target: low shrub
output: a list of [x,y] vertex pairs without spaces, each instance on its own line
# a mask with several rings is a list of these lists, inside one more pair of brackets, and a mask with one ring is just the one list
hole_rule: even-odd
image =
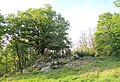
[[95,57],[95,52],[91,52],[83,51],[76,51],[75,54],[76,54],[80,57],[89,56]]

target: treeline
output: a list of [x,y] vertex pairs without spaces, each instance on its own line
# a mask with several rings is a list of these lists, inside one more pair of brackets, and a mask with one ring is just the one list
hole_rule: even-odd
[[97,23],[97,28],[94,30],[97,30],[93,32],[89,30],[89,32],[87,33],[83,32],[85,33],[82,33],[79,39],[78,46],[78,47],[74,50],[76,54],[77,53],[81,56],[94,56],[92,57],[97,56],[109,56],[120,57],[120,13],[116,13],[112,14],[108,12],[106,13],[104,13],[99,16],[98,25]]
[[119,57],[120,55],[120,13],[116,13],[112,14],[108,12],[109,13],[105,13],[99,16],[99,19],[97,28],[97,32],[95,34],[96,47],[96,51],[97,53],[95,54],[102,55],[107,55]]
[[[102,56],[106,55],[111,56],[120,57],[120,13],[114,13],[112,14],[108,12],[107,13],[101,14],[99,17],[97,28],[97,32],[95,34],[96,50],[96,54],[99,55],[104,55]],[[118,7],[119,9],[120,5],[120,0],[117,0],[114,2],[117,8]]]
[[[90,29],[88,33],[82,33],[79,40],[78,47],[75,51],[75,53],[79,54],[81,56],[108,56],[120,57],[120,13],[113,13],[113,14],[109,12],[105,13],[99,15],[98,25],[97,23],[97,28],[95,29],[96,31],[91,30]],[[116,6],[117,7],[119,8],[120,6],[120,0],[117,0],[114,2]]]
[[70,25],[68,21],[67,21],[59,14],[55,11],[54,11],[50,5],[46,4],[45,7],[36,9],[37,8],[32,8],[25,11],[18,11],[17,14],[9,14],[6,16],[4,16],[0,14],[0,76],[4,74],[13,73],[20,71],[21,72],[27,67],[29,67],[33,65],[37,59],[39,59],[45,61],[50,58],[56,58],[60,56],[64,56],[65,55],[64,52],[66,49],[70,48],[71,44],[70,40],[68,36],[68,30],[70,29]]

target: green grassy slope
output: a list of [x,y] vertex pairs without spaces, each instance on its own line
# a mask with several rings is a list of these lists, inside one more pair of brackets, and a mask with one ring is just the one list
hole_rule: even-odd
[[101,57],[93,59],[89,58],[84,58],[72,61],[73,62],[69,62],[75,64],[75,66],[73,67],[68,67],[62,66],[64,67],[48,72],[48,73],[37,71],[33,71],[35,72],[21,74],[7,78],[0,78],[0,82],[120,82],[120,61],[109,57]]

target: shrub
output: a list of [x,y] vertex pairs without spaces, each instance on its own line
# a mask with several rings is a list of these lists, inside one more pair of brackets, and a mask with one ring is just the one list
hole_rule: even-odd
[[83,51],[75,51],[75,55],[76,53],[79,57],[90,56],[95,57],[95,52],[91,52]]

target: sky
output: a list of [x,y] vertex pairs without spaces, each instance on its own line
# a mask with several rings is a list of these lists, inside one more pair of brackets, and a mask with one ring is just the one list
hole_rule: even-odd
[[0,12],[5,15],[5,14],[12,13],[16,13],[18,11],[23,11],[30,8],[38,8],[43,7],[44,4],[50,4],[56,12],[61,13],[61,14],[65,19],[69,21],[71,28],[70,32],[69,30],[69,35],[72,40],[73,44],[76,44],[79,40],[80,36],[82,32],[87,32],[90,28],[94,30],[97,25],[97,23],[99,15],[105,12],[110,12],[112,13],[117,12],[120,10],[118,9],[117,9],[113,3],[116,0],[0,0],[0,10],[1,10]]

